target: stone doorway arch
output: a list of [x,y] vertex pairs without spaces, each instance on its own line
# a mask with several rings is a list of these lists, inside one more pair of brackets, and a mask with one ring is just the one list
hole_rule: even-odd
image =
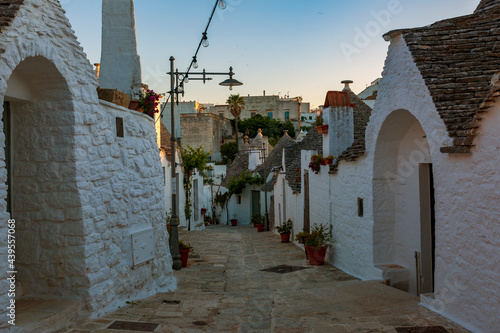
[[85,237],[82,219],[82,211],[76,176],[75,135],[75,118],[73,97],[66,80],[51,61],[41,56],[30,56],[20,62],[9,77],[2,110],[3,127],[6,138],[3,144],[7,158],[5,162],[8,176],[7,196],[10,200],[8,207],[11,218],[16,221],[16,297],[29,296],[83,296],[88,283],[85,273]]
[[[373,241],[374,264],[383,271],[383,276],[395,287],[416,294],[417,290],[421,292],[432,292],[433,286],[434,258],[434,204],[432,176],[432,164],[427,137],[419,121],[409,112],[405,110],[397,110],[388,115],[381,127],[377,140],[374,159],[373,195],[374,218]],[[421,270],[417,268],[416,252],[420,253]],[[421,273],[417,279],[417,271]]]

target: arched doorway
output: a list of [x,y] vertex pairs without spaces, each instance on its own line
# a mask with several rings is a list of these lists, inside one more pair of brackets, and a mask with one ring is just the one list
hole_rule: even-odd
[[75,119],[72,96],[66,81],[52,62],[40,56],[26,58],[13,71],[8,81],[3,106],[2,118],[5,136],[4,147],[6,155],[8,212],[16,222],[16,297],[29,296],[73,296],[82,295],[87,282],[85,275],[85,234],[82,221],[82,208],[77,184],[75,160]]
[[379,133],[375,151],[373,188],[374,226],[373,237],[375,265],[383,270],[386,278],[392,280],[390,284],[414,294],[433,291],[434,253],[434,196],[431,158],[426,134],[419,122],[411,113],[405,110],[398,110],[391,113],[384,122]]

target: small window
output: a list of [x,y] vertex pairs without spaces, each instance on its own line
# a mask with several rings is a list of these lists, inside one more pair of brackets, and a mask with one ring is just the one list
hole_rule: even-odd
[[363,200],[362,198],[358,198],[358,215],[359,217],[363,217],[364,213]]
[[166,173],[166,168],[167,167],[163,166],[164,183],[165,187],[166,185],[167,176]]
[[269,118],[272,119],[273,119],[273,112],[271,111],[267,113]]
[[116,136],[119,137],[124,137],[123,119],[124,118],[118,117],[116,117]]
[[289,111],[285,111],[285,121],[288,121],[290,118],[290,112]]
[[241,195],[238,195],[237,198],[237,204],[241,204]]
[[257,112],[250,112],[250,116],[251,118],[255,117],[256,113]]

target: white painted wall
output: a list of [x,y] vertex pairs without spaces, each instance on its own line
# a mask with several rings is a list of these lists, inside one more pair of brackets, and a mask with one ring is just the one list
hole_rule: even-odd
[[354,124],[353,107],[327,107],[323,112],[324,124],[329,126],[328,133],[329,134],[323,135],[323,151],[322,153],[324,157],[331,155],[335,157],[339,156],[344,150],[351,146],[354,141]]
[[[438,149],[452,143],[445,126],[435,108],[428,90],[403,39],[395,36],[391,42],[376,104],[366,131],[367,155],[354,162],[340,162],[338,173],[329,177],[331,222],[334,230],[334,246],[329,258],[330,262],[349,273],[363,279],[382,279],[382,272],[374,265],[396,263],[409,267],[408,276],[414,275],[412,269],[412,253],[419,248],[419,209],[416,173],[408,172],[408,163],[414,167],[423,162],[433,162],[436,223],[436,262],[434,298],[422,296],[423,304],[475,332],[494,332],[499,325],[499,286],[500,266],[492,264],[500,250],[497,223],[500,219],[500,211],[497,204],[500,197],[499,150],[500,104],[484,115],[472,155],[456,155],[442,154]],[[304,187],[300,195],[292,194],[288,185],[283,193],[281,182],[284,176],[280,173],[275,188],[275,217],[278,225],[285,195],[287,217],[293,219],[296,232],[301,228]],[[310,195],[320,203],[327,194],[321,184],[323,175],[310,174],[311,187],[318,193]],[[357,198],[364,199],[364,217],[357,216]],[[311,222],[324,219],[324,212],[319,213],[314,210]],[[302,171],[306,166],[308,152],[303,152]],[[425,134],[427,143],[419,143]]]
[[[14,140],[22,137],[26,146],[16,146],[16,163],[13,167],[19,180],[17,184],[14,216],[19,227],[27,232],[19,240],[21,265],[24,257],[25,268],[19,279],[20,284],[36,280],[46,293],[42,297],[57,296],[81,297],[88,311],[96,316],[127,302],[176,288],[167,244],[169,240],[164,227],[163,182],[161,166],[152,119],[144,115],[98,100],[96,90],[96,78],[92,67],[79,45],[57,0],[45,0],[43,6],[36,0],[26,0],[16,17],[0,34],[0,47],[5,50],[0,60],[0,106],[6,100],[12,100],[15,117],[29,116],[25,122],[15,123]],[[131,233],[151,227],[155,229],[154,238],[154,259],[132,269]],[[22,98],[30,98],[24,107],[7,94],[9,78],[17,68],[30,78],[22,84],[31,88],[31,95],[23,94]],[[7,179],[4,151],[3,123],[0,124],[0,184],[5,184]],[[0,219],[4,222],[9,218],[5,202],[7,185],[0,185]],[[123,117],[125,138],[116,138],[115,117]],[[0,281],[0,304],[7,304],[7,280]],[[0,257],[6,257],[6,239],[0,241]],[[0,234],[6,234],[7,223],[0,223]],[[7,272],[7,261],[1,261],[0,270]],[[5,307],[1,307],[0,316],[5,316]],[[43,265],[44,269],[32,270],[38,265]],[[50,26],[46,24],[46,17],[51,17]],[[39,289],[31,288],[34,293],[44,292]],[[22,206],[30,200],[31,207]],[[27,187],[29,177],[34,181]],[[32,265],[28,260],[39,261]]]
[[141,65],[137,47],[137,41],[135,25],[135,13],[133,0],[103,0],[102,5],[102,44],[101,61],[99,83],[101,88],[116,89],[132,96],[140,91],[142,82],[141,75]]

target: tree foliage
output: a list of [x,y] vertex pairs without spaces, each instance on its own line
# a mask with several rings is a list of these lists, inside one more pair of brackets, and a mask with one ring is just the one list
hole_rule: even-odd
[[228,164],[228,163],[233,161],[236,156],[238,152],[238,147],[236,143],[237,142],[229,142],[221,146],[220,150],[223,161],[223,163]]
[[236,194],[241,194],[244,188],[249,185],[264,185],[264,180],[259,174],[252,175],[248,170],[244,170],[237,178],[232,177],[228,184],[228,190],[229,196]]
[[244,99],[238,94],[236,95],[230,95],[226,102],[228,105],[228,109],[233,116],[234,117],[235,125],[236,143],[238,147],[238,120],[245,105]]
[[288,130],[288,134],[292,137],[296,136],[295,135],[295,129],[291,121],[282,122],[275,119],[272,119],[258,114],[253,117],[243,120],[239,122],[239,129],[244,133],[248,128],[250,139],[256,136],[259,129],[263,129],[262,130],[263,135],[268,137],[271,144],[274,142],[275,145],[283,135],[285,130]]

